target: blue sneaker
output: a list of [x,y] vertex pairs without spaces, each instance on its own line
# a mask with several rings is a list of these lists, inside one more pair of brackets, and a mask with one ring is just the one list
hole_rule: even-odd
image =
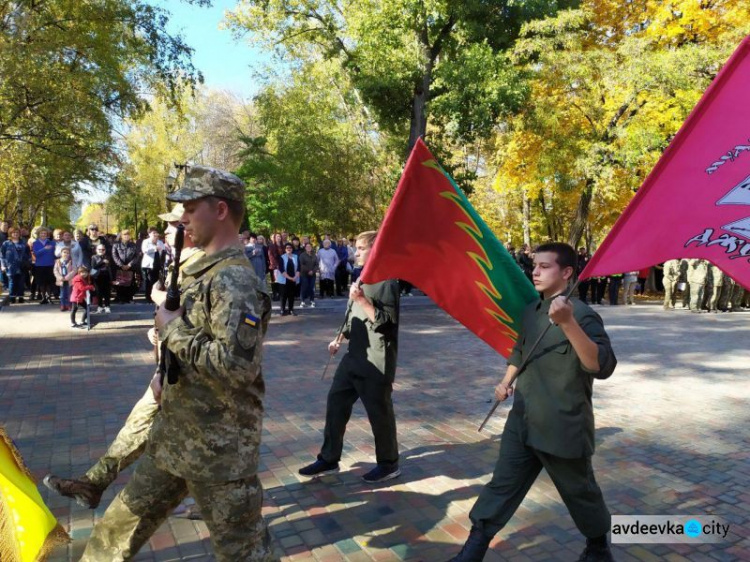
[[369,472],[363,476],[363,481],[370,483],[376,483],[386,481],[400,476],[401,472],[397,463],[393,464],[379,464]]
[[321,459],[318,459],[313,463],[300,469],[298,472],[301,476],[310,477],[315,477],[339,472],[339,463],[329,463]]

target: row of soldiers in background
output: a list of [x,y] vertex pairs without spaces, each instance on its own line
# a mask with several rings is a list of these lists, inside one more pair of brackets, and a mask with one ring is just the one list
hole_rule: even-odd
[[675,309],[678,288],[682,288],[682,300],[683,308],[689,308],[694,314],[702,311],[713,312],[732,312],[748,307],[750,295],[740,284],[726,274],[718,267],[705,260],[697,259],[676,259],[665,262],[663,282],[665,291],[664,310]]

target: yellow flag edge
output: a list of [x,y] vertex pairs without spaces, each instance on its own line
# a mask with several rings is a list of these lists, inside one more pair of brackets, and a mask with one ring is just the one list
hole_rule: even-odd
[[[5,503],[0,490],[0,561],[8,560],[14,562],[21,559],[19,547],[15,539],[13,521],[4,507]],[[36,562],[44,562],[56,546],[70,542],[70,537],[58,522],[55,527],[49,532],[37,556]],[[19,452],[4,429],[0,426],[0,443],[5,445],[10,452],[13,459],[22,473],[26,476],[36,485],[36,480],[26,466]]]

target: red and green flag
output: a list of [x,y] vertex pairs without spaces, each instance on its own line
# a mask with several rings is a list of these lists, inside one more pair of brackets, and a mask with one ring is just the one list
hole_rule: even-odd
[[392,278],[405,280],[422,290],[449,314],[506,358],[520,334],[522,313],[529,303],[539,299],[539,295],[513,259],[472,206],[463,192],[440,165],[420,138],[411,153],[362,275],[363,283],[373,283]]

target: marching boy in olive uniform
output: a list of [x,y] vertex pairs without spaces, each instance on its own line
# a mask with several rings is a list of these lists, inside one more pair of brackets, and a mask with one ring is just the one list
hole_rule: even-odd
[[[329,353],[336,354],[344,338],[349,340],[349,347],[337,369],[328,395],[323,445],[317,461],[299,470],[300,475],[310,477],[337,472],[343,447],[343,436],[355,402],[360,398],[365,408],[374,434],[377,466],[362,477],[371,483],[389,480],[400,475],[395,415],[391,396],[396,367],[399,303],[399,285],[395,279],[370,285],[353,284],[350,290],[350,305],[342,333],[329,344]],[[359,267],[364,265],[375,240],[376,232],[361,233],[356,240],[356,257]]]
[[[607,379],[615,370],[616,360],[601,319],[591,308],[574,297],[567,300],[563,296],[576,269],[576,253],[568,244],[551,243],[538,246],[534,260],[533,283],[544,299],[528,305],[524,313],[520,337],[509,359],[505,376],[495,390],[496,399],[502,401],[514,394],[515,398],[502,435],[499,457],[491,480],[483,489],[470,514],[472,529],[464,547],[451,562],[481,562],[493,537],[503,528],[515,512],[542,469],[546,469],[567,507],[577,527],[587,539],[587,545],[579,561],[612,561],[607,539],[611,517],[594,477],[591,460],[594,450],[594,418],[592,402],[593,379]],[[514,388],[513,384],[519,367],[542,332],[550,323],[554,323],[536,349]]]

